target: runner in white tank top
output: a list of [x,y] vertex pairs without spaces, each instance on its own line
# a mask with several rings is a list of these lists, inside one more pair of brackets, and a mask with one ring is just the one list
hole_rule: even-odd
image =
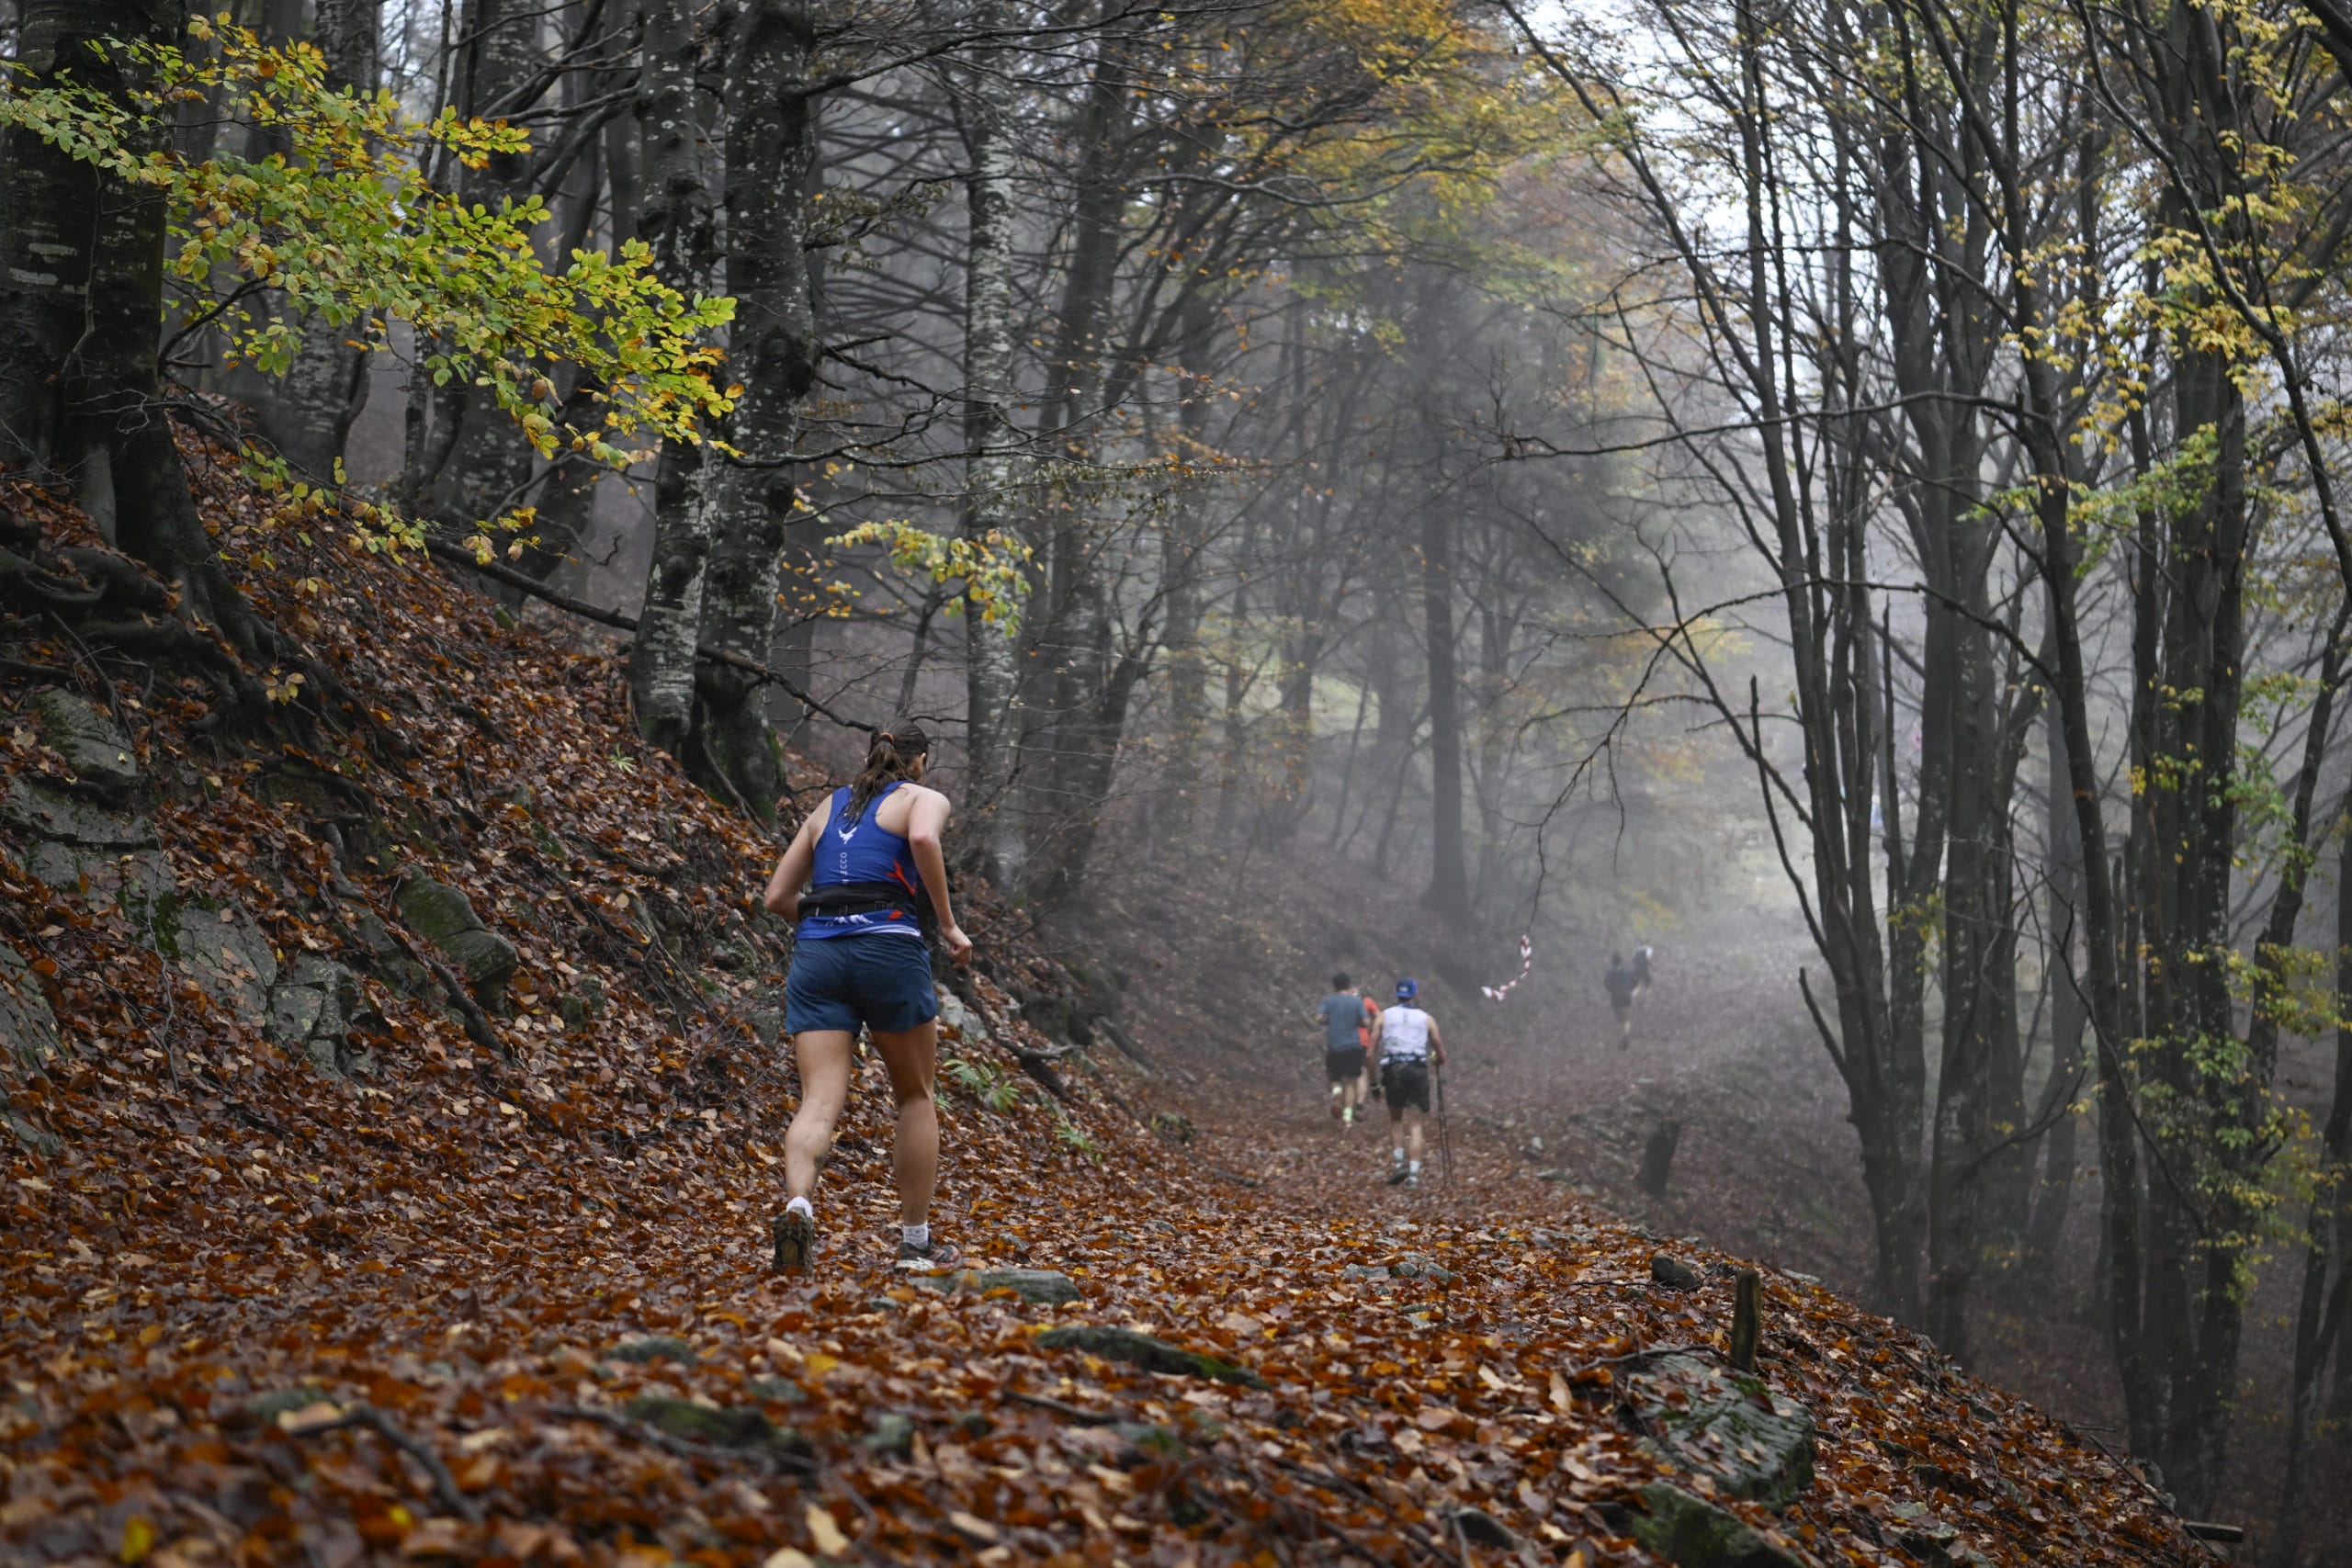
[[1430,1109],[1430,1070],[1432,1065],[1442,1066],[1447,1055],[1441,1032],[1431,1015],[1412,1004],[1419,994],[1417,982],[1406,977],[1396,985],[1396,1004],[1381,1013],[1380,1077],[1391,1123],[1393,1143],[1390,1184],[1419,1184],[1422,1165],[1424,1120]]

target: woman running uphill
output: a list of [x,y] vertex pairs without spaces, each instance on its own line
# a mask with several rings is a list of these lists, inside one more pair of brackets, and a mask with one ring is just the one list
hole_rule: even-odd
[[917,920],[917,899],[926,893],[950,955],[958,965],[968,962],[973,946],[953,916],[940,838],[951,809],[944,795],[922,784],[929,740],[917,725],[902,720],[876,734],[860,774],[806,818],[767,884],[765,908],[798,924],[786,989],[786,1021],[801,1079],[802,1101],[786,1136],[786,1207],[774,1225],[775,1265],[780,1271],[803,1272],[811,1259],[815,1228],[811,1197],[847,1093],[854,1034],[863,1024],[885,1063],[897,1108],[893,1169],[901,1203],[900,1263],[952,1268],[960,1250],[931,1236],[928,1218],[938,1167],[938,1129],[933,1098],[937,1009],[928,947]]

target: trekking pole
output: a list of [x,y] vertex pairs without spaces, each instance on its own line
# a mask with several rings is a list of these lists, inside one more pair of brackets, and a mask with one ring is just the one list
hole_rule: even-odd
[[1443,1184],[1450,1189],[1453,1178],[1442,1083],[1442,1064],[1434,1064],[1433,1068],[1436,1090],[1438,1128]]

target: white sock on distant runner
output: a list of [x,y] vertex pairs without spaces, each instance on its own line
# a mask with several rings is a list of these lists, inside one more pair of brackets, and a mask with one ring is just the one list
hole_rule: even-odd
[[902,1240],[904,1245],[919,1249],[927,1248],[930,1243],[930,1227],[927,1222],[918,1224],[902,1224]]
[[1421,1172],[1422,1163],[1419,1160],[1409,1161],[1408,1169],[1408,1174],[1417,1176]]
[[786,1205],[786,1213],[797,1211],[804,1217],[813,1221],[813,1205],[807,1197],[796,1197],[789,1200]]

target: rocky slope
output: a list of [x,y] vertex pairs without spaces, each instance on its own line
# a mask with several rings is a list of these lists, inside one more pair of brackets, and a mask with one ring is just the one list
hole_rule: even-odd
[[[2204,1557],[2137,1477],[2030,1408],[1947,1370],[1922,1342],[1802,1280],[1670,1245],[1511,1179],[1504,1156],[1465,1153],[1453,1188],[1394,1195],[1235,1170],[1237,1141],[1203,1136],[1168,1080],[1128,1077],[1116,1052],[1076,1048],[1098,988],[1074,983],[978,889],[967,897],[989,969],[949,1005],[942,1224],[975,1254],[965,1274],[917,1279],[888,1269],[888,1136],[869,1072],[828,1173],[824,1266],[806,1283],[774,1280],[762,1246],[796,1082],[775,1038],[786,942],[753,903],[773,845],[636,744],[608,657],[562,649],[425,565],[351,554],[332,532],[274,527],[228,473],[204,466],[207,515],[259,604],[312,650],[307,694],[281,670],[252,671],[285,711],[259,723],[200,671],[151,664],[18,615],[0,626],[7,777],[0,803],[0,1146],[9,1221],[0,1265],[0,1554],[11,1561],[218,1565],[414,1561],[790,1567],[815,1562],[1816,1563],[2193,1562]],[[23,550],[54,574],[99,542],[48,496],[0,490]]]

